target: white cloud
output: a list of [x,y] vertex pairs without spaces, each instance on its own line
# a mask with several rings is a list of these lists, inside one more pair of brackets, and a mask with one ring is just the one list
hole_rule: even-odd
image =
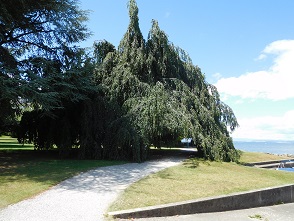
[[213,78],[217,80],[221,79],[222,77],[223,76],[219,73],[215,73],[214,75],[213,73]]
[[267,56],[264,54],[260,54],[257,59],[254,60],[261,60],[266,59]]
[[240,126],[234,133],[233,131],[232,137],[236,139],[245,139],[247,138],[261,140],[294,140],[294,109],[285,113],[284,115],[275,117],[271,116],[267,116],[251,118],[246,118],[238,119]]
[[265,59],[268,54],[276,55],[276,59],[273,61],[273,65],[267,70],[262,70],[255,72],[247,73],[237,77],[225,78],[221,78],[215,85],[218,89],[221,94],[226,97],[231,96],[237,96],[243,98],[248,98],[255,99],[260,98],[272,100],[282,100],[290,98],[294,98],[294,40],[282,40],[280,41],[276,41],[270,44],[264,49],[262,53],[258,58],[261,59]]

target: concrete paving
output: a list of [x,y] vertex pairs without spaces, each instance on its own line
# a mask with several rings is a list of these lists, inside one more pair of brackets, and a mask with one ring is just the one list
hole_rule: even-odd
[[108,207],[115,199],[127,186],[136,181],[151,173],[155,173],[165,168],[179,164],[185,158],[181,157],[170,157],[167,158],[144,162],[139,164],[135,163],[106,167],[102,167],[82,173],[77,176],[66,180],[41,194],[34,197],[9,206],[0,211],[0,221],[100,221],[104,220],[104,215]]
[[[242,210],[238,210],[223,212],[211,213],[207,213],[188,215],[181,216],[165,217],[158,217],[138,219],[133,220],[140,221],[179,221],[177,220],[184,221],[230,221],[232,220],[243,221],[294,221],[294,203],[290,203],[288,204],[284,204],[266,207],[261,207],[249,209]],[[119,220],[122,221],[122,219]]]

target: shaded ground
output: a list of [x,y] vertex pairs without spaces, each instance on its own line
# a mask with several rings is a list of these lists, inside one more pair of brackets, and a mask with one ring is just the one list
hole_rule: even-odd
[[139,164],[137,163],[132,163],[116,166],[98,168],[79,175],[65,181],[45,192],[33,198],[23,201],[0,210],[0,221],[15,221],[24,220],[37,221],[41,220],[46,221],[56,221],[60,220],[64,221],[83,220],[102,220],[110,203],[114,201],[118,194],[130,184],[151,173],[154,173],[167,167],[173,166],[178,164],[189,154],[185,152],[178,152],[177,157],[164,157],[166,154],[158,154],[153,155],[153,160]]
[[151,149],[150,152],[150,158],[153,159],[162,158],[171,156],[178,157],[176,156],[185,157],[192,157],[197,155],[197,149],[195,148],[163,148],[159,149]]

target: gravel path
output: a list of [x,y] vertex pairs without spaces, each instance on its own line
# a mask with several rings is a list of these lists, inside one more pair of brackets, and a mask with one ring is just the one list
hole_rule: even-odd
[[7,207],[7,208],[0,210],[0,221],[73,221],[96,221],[103,220],[107,208],[115,199],[122,190],[132,183],[151,173],[156,172],[165,168],[179,164],[184,158],[170,158],[153,161],[149,161],[141,164],[133,163],[122,165],[98,168],[81,174],[72,178],[66,180],[47,191],[35,197]]

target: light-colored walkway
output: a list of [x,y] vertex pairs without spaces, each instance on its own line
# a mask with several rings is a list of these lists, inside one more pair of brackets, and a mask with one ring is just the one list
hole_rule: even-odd
[[130,184],[151,173],[154,173],[165,168],[179,164],[184,158],[169,158],[146,162],[141,164],[133,163],[115,166],[98,168],[81,174],[65,181],[45,192],[35,197],[10,206],[0,211],[0,221],[86,221],[99,221],[104,219],[104,215],[110,203],[114,201],[118,194]]

